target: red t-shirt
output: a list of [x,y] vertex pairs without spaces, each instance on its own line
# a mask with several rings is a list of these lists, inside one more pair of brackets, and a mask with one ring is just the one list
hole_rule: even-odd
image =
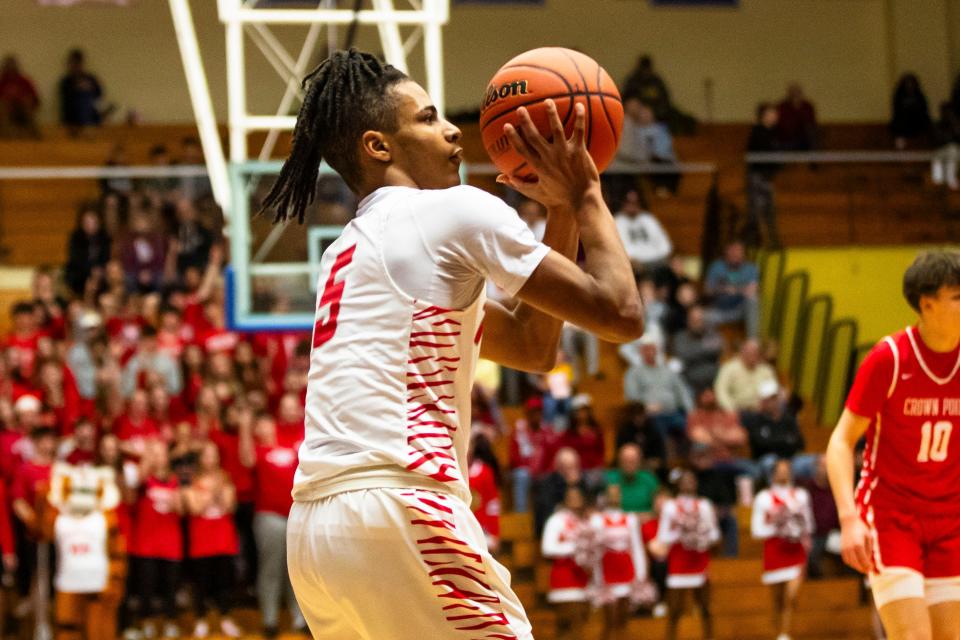
[[279,444],[286,446],[293,446],[303,441],[305,434],[305,426],[304,421],[292,422],[278,422],[276,424],[276,431]]
[[5,483],[0,480],[0,555],[12,554],[15,552],[14,545],[13,531],[11,522],[8,499],[6,493]]
[[872,420],[867,432],[863,467],[857,490],[857,500],[862,510],[869,506],[923,514],[960,513],[960,446],[952,437],[952,431],[960,422],[960,349],[947,353],[937,353],[926,347],[915,327],[909,327],[879,342],[868,355],[858,371],[845,406],[852,412]]
[[175,505],[180,499],[177,479],[172,475],[163,481],[155,477],[146,478],[133,512],[134,529],[129,553],[134,556],[178,561],[183,559],[183,543],[180,516],[175,510]]
[[[232,513],[227,512],[215,506],[210,506],[204,513],[189,516],[189,554],[191,558],[199,558],[226,555],[236,555],[239,550],[239,542],[236,527]],[[204,478],[194,483],[193,490],[198,491],[210,491],[209,484],[212,480]]]
[[549,473],[552,469],[552,465],[559,439],[557,435],[549,425],[543,425],[536,431],[530,430],[525,420],[517,422],[510,445],[510,468],[528,468],[535,478]]
[[254,498],[254,470],[241,464],[239,453],[239,434],[218,429],[214,429],[209,432],[208,437],[218,448],[222,468],[229,476],[235,487],[238,503],[252,502]]
[[501,509],[499,492],[492,469],[485,463],[476,459],[469,467],[469,484],[472,496],[471,509],[485,533],[496,538],[500,537],[500,515]]
[[37,331],[28,334],[20,335],[13,333],[9,334],[2,344],[4,350],[11,349],[17,349],[19,352],[19,368],[24,377],[29,378],[33,376],[39,339],[45,334]]
[[570,447],[577,451],[580,456],[582,468],[586,470],[601,469],[605,467],[605,446],[602,434],[597,430],[588,429],[578,430],[571,427],[560,436],[557,448]]
[[33,508],[36,504],[37,498],[44,485],[49,483],[52,465],[38,464],[29,461],[21,464],[16,472],[11,494],[14,499],[21,499],[25,501]]
[[279,445],[272,447],[256,446],[255,480],[256,484],[255,499],[255,511],[275,513],[285,517],[289,515],[293,500],[291,494],[296,469],[298,464],[297,449],[299,442],[294,446]]
[[125,414],[117,418],[113,428],[113,432],[119,440],[124,441],[139,439],[144,440],[155,438],[160,436],[160,431],[156,422],[151,417],[146,417],[136,422],[131,419],[129,415]]

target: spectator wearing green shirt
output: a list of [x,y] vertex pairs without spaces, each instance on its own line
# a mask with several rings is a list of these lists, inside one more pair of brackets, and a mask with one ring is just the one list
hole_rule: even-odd
[[648,470],[642,469],[643,457],[640,447],[632,443],[622,445],[618,452],[617,467],[606,472],[606,478],[607,484],[615,484],[621,487],[622,501],[621,507],[625,512],[646,513],[653,511],[653,498],[659,486],[656,476]]

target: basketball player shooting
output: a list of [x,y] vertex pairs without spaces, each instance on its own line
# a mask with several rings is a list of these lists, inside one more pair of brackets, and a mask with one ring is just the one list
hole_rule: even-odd
[[[845,563],[869,576],[875,603],[890,640],[958,640],[960,634],[960,452],[950,436],[960,419],[960,251],[934,251],[920,255],[904,273],[903,294],[919,315],[917,324],[883,339],[871,350],[858,371],[844,411],[827,447],[828,473],[841,520],[842,554]],[[854,452],[857,441],[866,433],[866,445],[859,483],[854,491]]]
[[[306,402],[306,437],[301,449],[288,528],[288,565],[295,592],[314,637],[323,640],[529,639],[532,630],[505,569],[488,553],[483,532],[470,511],[467,466],[472,375],[478,355],[517,369],[543,371],[553,366],[563,319],[613,342],[635,340],[643,331],[642,310],[630,265],[602,196],[597,168],[584,146],[585,110],[578,106],[573,136],[566,137],[554,104],[548,105],[551,138],[542,136],[522,109],[519,128],[503,126],[510,143],[537,173],[533,182],[501,174],[497,180],[546,205],[549,221],[541,244],[513,210],[491,194],[460,184],[461,132],[438,114],[424,88],[371,55],[353,50],[335,53],[306,78],[307,92],[295,126],[292,152],[264,205],[275,209],[277,220],[302,216],[314,193],[321,158],[336,170],[361,200],[356,216],[323,255]],[[487,278],[521,301],[512,311],[483,297]],[[579,235],[586,257],[583,270],[573,262]]]

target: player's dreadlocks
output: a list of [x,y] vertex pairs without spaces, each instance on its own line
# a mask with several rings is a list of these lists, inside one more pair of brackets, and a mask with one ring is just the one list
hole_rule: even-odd
[[304,78],[302,86],[308,87],[294,128],[292,150],[275,184],[263,202],[263,209],[273,208],[277,211],[274,222],[284,221],[294,214],[302,224],[306,208],[314,199],[318,173],[322,158],[338,172],[350,188],[357,192],[361,184],[359,153],[360,138],[367,129],[392,132],[397,130],[396,103],[388,89],[408,77],[403,72],[381,61],[373,55],[352,48],[347,51],[336,51]]

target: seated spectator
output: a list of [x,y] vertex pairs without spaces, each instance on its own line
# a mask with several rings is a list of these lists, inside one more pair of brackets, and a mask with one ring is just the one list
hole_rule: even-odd
[[795,82],[788,85],[786,97],[777,105],[778,113],[778,120],[776,130],[780,148],[789,151],[808,151],[816,148],[817,132],[817,125],[815,109],[812,103],[806,99],[802,87]]
[[[144,193],[153,204],[158,205],[169,202],[173,197],[178,184],[178,178],[172,177],[151,177],[138,180],[136,184],[138,190]],[[149,152],[150,164],[161,170],[172,166],[172,162],[167,145],[159,144],[152,147]]]
[[[750,162],[747,166],[747,229],[745,233],[752,245],[761,245],[763,240],[762,227],[766,227],[766,245],[777,249],[781,244],[777,229],[774,187],[773,179],[782,166],[778,163],[766,162]],[[747,152],[767,153],[781,151],[777,130],[779,112],[775,106],[764,101],[757,106],[755,123],[750,132],[747,144]]]
[[552,468],[557,436],[550,425],[545,423],[542,418],[542,398],[532,397],[526,403],[524,409],[524,417],[516,421],[510,444],[510,461],[512,485],[513,510],[517,512],[527,512],[531,483],[540,481]]
[[129,233],[120,243],[119,252],[128,291],[150,292],[158,290],[163,281],[166,268],[168,245],[166,238],[156,230],[153,212],[142,209],[132,213]]
[[0,138],[39,137],[39,132],[36,121],[36,116],[40,103],[39,96],[32,80],[20,71],[18,59],[12,55],[7,55],[0,64]]
[[719,406],[713,387],[704,387],[698,395],[696,408],[687,416],[688,436],[692,444],[705,447],[715,466],[726,467],[747,475],[753,475],[752,465],[746,464],[750,454],[748,433],[741,424],[735,412],[725,410]]
[[826,549],[828,537],[832,534],[838,534],[840,529],[839,517],[827,475],[826,459],[824,455],[816,455],[813,474],[811,478],[801,484],[806,490],[810,496],[815,526],[812,537],[812,543],[809,552],[807,568],[808,574],[813,580],[824,576],[823,564],[823,557]]
[[696,127],[696,120],[691,116],[681,111],[672,103],[669,90],[661,76],[655,71],[651,56],[642,54],[638,59],[634,68],[624,81],[621,93],[624,99],[636,97],[651,105],[657,120],[666,123],[671,131],[677,134],[692,134]]
[[558,446],[572,448],[579,454],[587,485],[589,491],[594,492],[603,486],[603,476],[606,458],[603,433],[600,426],[593,413],[591,397],[587,394],[577,394],[572,400],[571,405],[572,413],[570,426],[560,436]]
[[[100,180],[100,191],[104,203],[111,198],[115,198],[119,201],[128,202],[133,193],[134,187],[134,180],[123,175],[122,177],[105,177]],[[117,143],[112,148],[105,162],[105,167],[111,168],[113,167],[120,168],[129,166],[130,164],[127,154],[127,149],[123,143]]]
[[171,243],[170,250],[175,257],[176,272],[179,280],[189,266],[202,271],[206,268],[213,239],[212,233],[198,221],[197,212],[192,200],[182,197],[175,202],[176,222],[176,228],[175,235]]
[[683,364],[681,375],[689,387],[697,392],[705,388],[712,387],[719,369],[719,361],[725,347],[723,337],[713,329],[707,325],[704,308],[698,305],[688,308],[686,327],[673,336],[671,352]]
[[657,344],[654,340],[641,338],[640,352],[641,360],[639,364],[630,366],[624,376],[624,397],[627,402],[638,402],[642,403],[652,424],[660,433],[669,446],[671,439],[683,441],[686,435],[686,421],[685,414],[694,406],[688,390],[677,373],[660,361]]
[[950,101],[941,105],[940,118],[936,129],[935,142],[937,149],[931,163],[932,180],[934,184],[941,185],[945,184],[951,190],[955,191],[960,189],[960,182],[958,182],[958,163],[960,163],[960,104]]
[[912,73],[906,73],[899,79],[892,98],[892,117],[889,127],[897,149],[905,149],[909,145],[924,146],[931,131],[932,123],[927,99],[920,85],[918,77]]
[[708,321],[713,325],[744,321],[747,337],[756,338],[759,330],[759,304],[758,300],[759,274],[757,267],[753,262],[746,260],[745,247],[741,241],[732,241],[725,247],[723,258],[715,260],[709,267],[705,283],[705,292],[710,298],[707,316]]
[[578,562],[578,552],[584,541],[591,537],[589,504],[584,491],[579,486],[568,486],[563,492],[561,505],[547,520],[541,542],[541,555],[551,560],[550,585],[546,600],[557,609],[557,637],[562,640],[575,640],[583,637],[583,629],[589,612],[587,590],[592,573]]
[[69,52],[67,60],[67,73],[60,79],[59,90],[61,106],[61,123],[66,126],[71,133],[76,134],[86,127],[95,127],[100,125],[102,120],[102,114],[99,103],[103,93],[99,80],[85,69],[85,53],[79,49],[75,49]]
[[547,519],[562,501],[568,487],[575,486],[586,494],[586,482],[583,475],[579,456],[575,450],[568,448],[560,448],[556,453],[553,463],[553,471],[534,487],[534,518],[535,534],[539,536]]
[[[688,279],[681,279],[687,276],[677,274],[675,268],[677,259],[671,260],[671,268],[667,270],[660,270],[654,279],[662,282],[661,287],[666,289],[667,308],[662,320],[663,330],[667,336],[674,336],[680,331],[687,327],[687,317],[691,309],[695,306],[701,306],[699,293],[695,284]],[[671,274],[667,278],[663,278],[662,274]],[[676,278],[675,287],[671,281]]]
[[639,274],[652,272],[654,268],[663,264],[669,257],[673,250],[672,244],[665,230],[655,217],[641,206],[639,193],[635,189],[631,189],[625,195],[619,211],[615,214],[614,218],[619,234],[635,272]]
[[658,430],[652,426],[648,418],[643,404],[638,402],[632,402],[625,405],[622,417],[617,430],[615,440],[615,448],[618,452],[625,444],[633,444],[640,448],[643,458],[647,462],[647,466],[658,474],[662,479],[666,479],[667,462],[667,454],[664,441]]
[[472,499],[470,507],[486,537],[488,550],[495,555],[499,549],[501,505],[499,487],[501,479],[500,468],[490,442],[483,434],[472,434],[468,456],[468,473]]
[[606,474],[606,481],[608,485],[614,484],[619,486],[621,491],[621,507],[625,512],[647,514],[651,513],[653,506],[653,497],[659,486],[659,482],[654,474],[643,468],[643,455],[640,447],[635,444],[625,444],[619,449],[617,457],[617,467],[608,470]]
[[738,412],[758,409],[760,404],[759,391],[761,384],[769,381],[776,382],[777,376],[772,366],[762,360],[760,345],[756,339],[749,339],[744,341],[737,356],[729,359],[719,369],[714,387],[718,404],[722,409],[732,412]]
[[151,372],[159,376],[162,381],[167,392],[172,395],[180,395],[182,387],[181,371],[175,359],[168,354],[159,350],[156,329],[151,325],[147,325],[141,331],[139,345],[134,355],[128,360],[123,372],[123,393],[125,397],[130,397],[136,388],[141,388],[143,377],[147,372]]
[[[624,123],[621,141],[617,151],[617,158],[625,162],[644,164],[650,163],[675,164],[677,160],[673,145],[673,140],[668,127],[656,119],[654,112],[650,105],[635,97],[629,97],[624,100]],[[662,199],[676,193],[679,182],[679,173],[653,173],[648,176],[655,189],[655,194]]]
[[103,228],[100,214],[92,203],[86,203],[78,210],[77,223],[69,238],[68,245],[68,257],[64,270],[64,277],[67,284],[76,295],[81,296],[87,291],[87,282],[92,278],[99,282],[103,275],[103,271],[111,255],[112,240]]
[[559,349],[555,367],[551,371],[536,377],[537,385],[543,393],[543,407],[544,419],[555,426],[558,431],[563,431],[569,425],[570,405],[573,394],[573,369],[562,350]]
[[[760,404],[758,409],[744,411],[741,415],[742,422],[748,433],[752,458],[760,463],[767,477],[779,458],[791,459],[804,449],[805,441],[795,415],[788,412],[778,384],[774,381],[765,381],[760,384],[758,390]],[[800,473],[794,468],[795,475],[809,477],[811,469],[804,473]]]

